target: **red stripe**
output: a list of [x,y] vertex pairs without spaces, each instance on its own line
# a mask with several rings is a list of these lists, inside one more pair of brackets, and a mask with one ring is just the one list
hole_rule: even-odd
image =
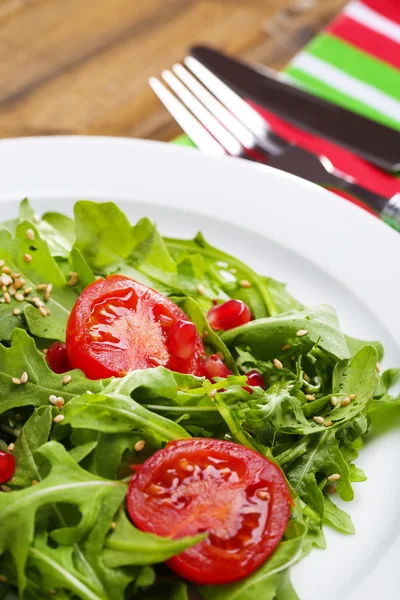
[[325,139],[319,137],[289,124],[272,113],[256,105],[253,105],[272,127],[273,131],[285,139],[299,146],[316,154],[326,156],[330,160],[337,170],[346,174],[350,175],[361,185],[372,191],[385,197],[389,198],[396,193],[400,192],[400,180],[376,167],[349,151]]
[[387,18],[399,24],[400,24],[400,0],[363,0],[363,4],[374,10],[378,13]]
[[400,45],[391,39],[363,25],[349,17],[343,15],[334,21],[327,29],[327,31],[347,42],[379,59],[384,61],[400,69]]

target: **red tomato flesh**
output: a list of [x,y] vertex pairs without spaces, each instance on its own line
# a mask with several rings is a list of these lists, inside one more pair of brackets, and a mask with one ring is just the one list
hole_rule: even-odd
[[98,379],[113,376],[121,377],[134,370],[162,366],[175,371],[199,375],[203,374],[201,357],[204,353],[203,344],[194,325],[180,308],[157,291],[124,276],[113,275],[103,279],[98,279],[87,287],[79,297],[71,313],[67,326],[67,351],[71,367],[81,369],[89,379]]
[[220,305],[213,306],[208,313],[207,318],[210,326],[215,330],[228,330],[239,326],[249,322],[251,319],[251,313],[249,308],[242,300],[232,299]]
[[6,483],[13,476],[15,471],[16,465],[15,459],[13,455],[7,452],[0,450],[0,484]]
[[50,367],[55,373],[60,374],[71,370],[68,357],[66,344],[61,342],[54,342],[48,349],[45,356],[46,360]]
[[226,584],[243,578],[259,567],[273,551],[281,540],[290,516],[290,495],[284,476],[278,467],[260,454],[238,444],[219,440],[198,438],[171,442],[149,458],[131,480],[127,497],[127,508],[133,523],[141,530],[175,538],[207,532],[208,538],[168,561],[168,566],[183,578],[198,584]]

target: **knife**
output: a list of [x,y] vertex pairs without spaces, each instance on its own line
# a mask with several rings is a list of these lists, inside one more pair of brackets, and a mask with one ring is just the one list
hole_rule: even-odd
[[191,47],[190,54],[243,97],[251,99],[293,124],[326,138],[352,151],[375,165],[393,173],[400,170],[400,132],[313,95],[274,76],[270,72],[262,73],[240,61],[232,58],[214,49],[203,46]]

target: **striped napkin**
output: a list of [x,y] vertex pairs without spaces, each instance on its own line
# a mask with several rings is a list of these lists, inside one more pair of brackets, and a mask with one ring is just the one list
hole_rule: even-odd
[[[400,0],[356,0],[348,4],[335,20],[295,57],[285,70],[288,76],[310,92],[400,131]],[[277,134],[310,151],[327,156],[338,170],[354,177],[356,181],[371,190],[388,197],[400,191],[400,179],[382,171],[341,147],[291,125],[265,109],[253,105],[268,121]],[[180,136],[175,142],[187,145],[193,145],[187,136]]]

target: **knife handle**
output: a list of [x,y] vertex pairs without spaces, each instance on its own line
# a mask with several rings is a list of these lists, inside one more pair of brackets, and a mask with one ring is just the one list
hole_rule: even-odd
[[330,174],[331,183],[333,187],[344,192],[346,192],[358,198],[379,215],[384,211],[389,201],[388,199],[357,184],[348,180],[340,178],[332,174]]

